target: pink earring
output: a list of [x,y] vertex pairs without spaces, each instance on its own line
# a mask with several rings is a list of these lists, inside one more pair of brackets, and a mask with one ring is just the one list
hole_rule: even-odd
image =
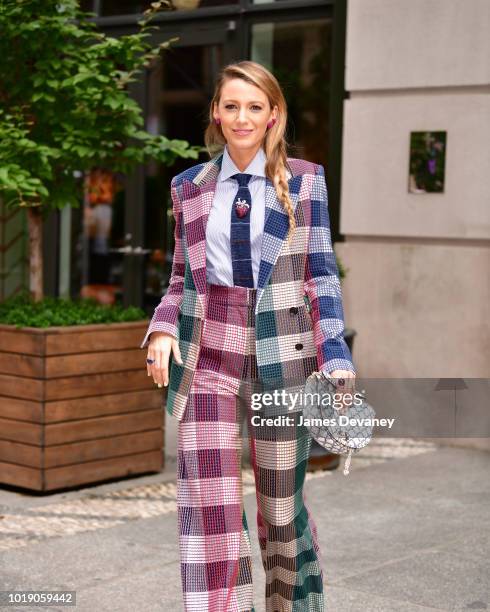
[[221,122],[220,118],[219,118],[215,119],[215,121],[216,125],[220,125]]
[[272,119],[271,121],[267,123],[267,127],[270,129],[276,122],[276,119]]

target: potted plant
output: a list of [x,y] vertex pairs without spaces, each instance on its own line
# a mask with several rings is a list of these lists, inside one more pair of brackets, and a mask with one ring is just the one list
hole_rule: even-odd
[[144,311],[139,308],[101,305],[92,299],[65,300],[48,297],[34,302],[27,292],[0,302],[0,482],[39,491],[48,491],[138,473],[161,470],[164,464],[163,447],[164,414],[161,395],[148,381],[138,345],[148,325]]
[[2,303],[0,325],[0,482],[45,491],[161,468],[163,464],[163,417],[160,391],[153,389],[142,365],[139,344],[149,322],[142,310],[99,306],[92,300],[69,301],[43,297],[42,227],[46,216],[55,209],[80,206],[82,182],[75,177],[96,167],[124,173],[152,158],[170,166],[178,157],[197,158],[201,149],[180,140],[172,140],[143,131],[142,111],[127,91],[135,76],[176,39],[151,47],[147,41],[152,17],[165,3],[157,1],[145,12],[137,33],[114,39],[98,31],[94,22],[79,10],[77,0],[41,4],[35,0],[7,2],[0,12],[2,66],[0,70],[0,196],[8,209],[25,208],[28,220],[30,277],[28,294]]

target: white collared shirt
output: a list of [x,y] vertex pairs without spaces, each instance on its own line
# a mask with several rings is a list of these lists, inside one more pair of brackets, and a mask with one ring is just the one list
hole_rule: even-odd
[[[235,196],[238,190],[238,181],[229,177],[240,172],[230,156],[225,144],[223,155],[221,170],[217,178],[216,189],[206,228],[206,266],[207,270],[206,279],[208,283],[229,286],[233,286],[233,271],[231,259],[230,236],[231,211]],[[250,223],[251,253],[254,287],[257,287],[265,214],[265,188],[266,180],[265,170],[266,156],[263,148],[259,148],[254,158],[243,172],[252,175],[248,185],[252,200]]]

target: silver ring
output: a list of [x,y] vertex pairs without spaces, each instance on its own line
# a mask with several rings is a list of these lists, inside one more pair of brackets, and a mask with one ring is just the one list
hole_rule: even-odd
[[147,358],[146,361],[149,364],[153,364],[155,361],[155,359]]

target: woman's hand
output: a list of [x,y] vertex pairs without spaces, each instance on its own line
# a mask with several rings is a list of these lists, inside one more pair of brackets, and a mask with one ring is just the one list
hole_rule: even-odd
[[179,365],[183,365],[178,342],[172,335],[164,332],[151,332],[147,358],[155,360],[152,364],[147,364],[147,368],[148,376],[153,376],[154,383],[156,383],[160,389],[162,385],[167,386],[169,381],[169,358],[171,350],[174,357]]
[[[337,379],[337,383],[336,388],[338,393],[345,394],[343,393],[353,394],[355,391],[355,373],[349,370],[342,370],[338,369],[333,371],[329,374],[330,377]],[[339,409],[340,414],[345,414],[348,409],[352,404],[352,400],[349,395],[346,399],[342,398],[343,407]]]
[[[337,387],[339,391],[343,391],[350,390],[354,388],[355,379],[356,375],[350,370],[342,370],[338,369],[331,372],[329,376],[337,379]],[[341,379],[343,379],[343,384]]]

